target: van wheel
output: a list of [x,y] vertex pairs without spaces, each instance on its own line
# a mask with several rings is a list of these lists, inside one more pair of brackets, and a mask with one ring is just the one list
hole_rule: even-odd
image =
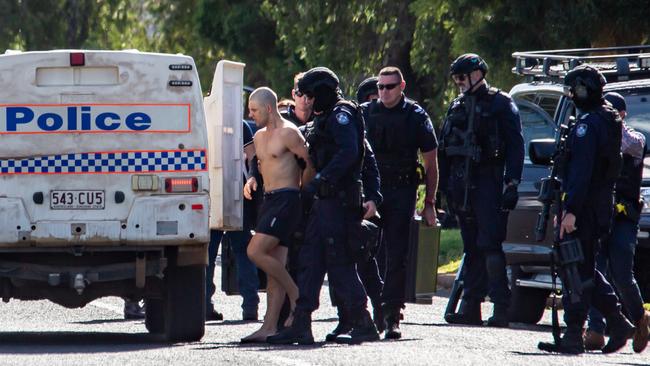
[[145,324],[146,328],[150,333],[155,334],[163,333],[165,330],[164,307],[164,303],[162,299],[155,299],[149,298],[145,300]]
[[166,269],[165,276],[166,291],[164,312],[165,334],[167,340],[175,342],[187,342],[198,341],[203,337],[205,330],[205,266],[170,266]]
[[511,290],[511,302],[509,310],[509,321],[513,322],[529,324],[535,324],[540,321],[544,313],[547,299],[550,294],[549,290],[516,286],[516,280],[522,277],[524,273],[519,266],[512,266],[511,281],[510,280]]

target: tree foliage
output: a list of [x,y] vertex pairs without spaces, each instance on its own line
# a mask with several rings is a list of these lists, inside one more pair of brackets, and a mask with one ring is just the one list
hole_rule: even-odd
[[647,43],[650,33],[650,7],[639,1],[611,0],[578,0],[571,2],[556,0],[407,0],[403,1],[371,0],[338,1],[260,0],[41,0],[0,0],[0,47],[36,50],[61,48],[122,49],[136,48],[145,51],[189,54],[195,58],[205,90],[209,88],[216,61],[225,58],[246,62],[245,81],[252,86],[268,85],[286,97],[289,93],[294,73],[316,66],[327,66],[339,75],[344,91],[351,95],[360,81],[387,65],[400,66],[407,82],[407,94],[425,104],[434,116],[443,114],[447,103],[456,93],[448,78],[448,65],[458,54],[474,51],[484,57],[490,66],[488,78],[492,84],[506,90],[518,79],[511,73],[512,51],[639,44]]

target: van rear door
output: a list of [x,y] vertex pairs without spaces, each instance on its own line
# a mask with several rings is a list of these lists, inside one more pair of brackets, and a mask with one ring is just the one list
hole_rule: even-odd
[[204,101],[205,112],[207,123],[209,144],[210,194],[211,198],[210,215],[210,228],[226,230],[241,230],[243,225],[243,146],[242,126],[243,106],[243,76],[244,64],[228,61],[220,61],[217,65],[210,94]]

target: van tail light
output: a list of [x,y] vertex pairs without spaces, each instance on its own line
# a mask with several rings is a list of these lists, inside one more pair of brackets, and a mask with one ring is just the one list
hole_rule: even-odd
[[189,193],[198,191],[198,177],[188,177],[186,178],[165,178],[165,192],[170,193]]
[[74,53],[70,53],[70,66],[84,66],[85,64],[85,53],[75,52]]

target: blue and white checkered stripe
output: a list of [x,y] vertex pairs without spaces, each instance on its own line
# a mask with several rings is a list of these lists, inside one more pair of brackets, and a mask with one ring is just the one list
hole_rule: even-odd
[[22,159],[12,159],[0,160],[0,174],[15,174],[82,173],[94,174],[111,173],[169,172],[202,171],[207,169],[205,150],[183,150],[175,151],[135,151],[113,152],[83,153],[53,155]]

